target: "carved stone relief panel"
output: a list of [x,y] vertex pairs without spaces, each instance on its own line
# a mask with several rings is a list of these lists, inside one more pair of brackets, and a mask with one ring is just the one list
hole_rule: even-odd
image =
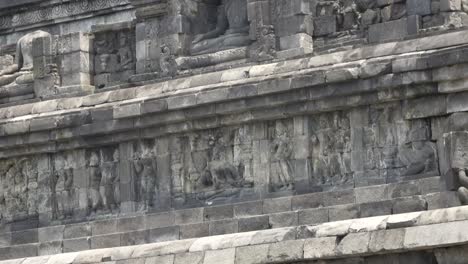
[[22,220],[25,219],[38,216],[40,204],[40,191],[38,172],[37,168],[38,164],[38,159],[31,157],[24,157],[24,158],[4,160],[0,162],[0,208],[2,221]]
[[293,132],[292,120],[279,120],[269,124],[270,144],[271,151],[270,160],[269,185],[272,191],[294,190],[294,178],[293,147]]
[[312,181],[312,185],[323,186],[330,185],[341,185],[348,184],[353,182],[353,172],[351,169],[351,135],[349,114],[342,112],[337,112],[333,113],[321,114],[311,118],[310,124],[312,132],[311,135],[312,145],[311,149],[312,153],[312,166],[313,168],[311,177]]
[[191,199],[209,203],[221,199],[226,199],[238,195],[242,188],[247,188],[253,186],[252,147],[252,142],[247,131],[247,127],[239,128],[225,128],[174,136],[170,138],[171,171],[172,175],[172,189],[173,193],[180,202],[185,202]]
[[117,31],[112,31],[96,32],[94,41],[95,59],[94,63],[95,73],[95,86],[98,88],[103,88],[120,83],[125,82],[135,73],[136,54],[135,47],[135,34],[133,29],[122,29]]
[[154,140],[145,140],[143,141],[134,142],[134,154],[132,168],[133,166],[134,184],[136,188],[136,200],[138,204],[138,211],[144,211],[153,207],[155,204],[158,192],[158,181],[156,153],[155,142]]

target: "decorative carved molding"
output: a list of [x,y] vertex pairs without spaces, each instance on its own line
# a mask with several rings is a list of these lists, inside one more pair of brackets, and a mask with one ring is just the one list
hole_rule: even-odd
[[14,28],[31,25],[47,21],[71,17],[90,12],[92,12],[128,5],[130,4],[129,0],[84,0],[80,1],[71,1],[68,3],[61,3],[54,5],[46,5],[42,8],[30,10],[13,14],[4,14],[0,16],[0,30],[5,29]]

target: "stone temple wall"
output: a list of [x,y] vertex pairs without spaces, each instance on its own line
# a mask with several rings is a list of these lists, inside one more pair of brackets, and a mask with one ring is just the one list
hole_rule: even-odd
[[[398,263],[456,263],[468,239],[453,234],[465,227],[468,198],[467,120],[468,2],[459,0],[136,0],[88,0],[84,1],[26,0],[0,3],[0,258],[24,263],[150,263],[145,258],[163,255],[160,263],[278,263],[295,261],[301,263],[336,263],[330,259],[350,258],[355,263],[381,263],[381,253]],[[415,234],[434,228],[441,238],[418,239]],[[278,253],[283,244],[291,251]],[[23,259],[45,254],[53,257]],[[179,260],[177,254],[193,252]]]

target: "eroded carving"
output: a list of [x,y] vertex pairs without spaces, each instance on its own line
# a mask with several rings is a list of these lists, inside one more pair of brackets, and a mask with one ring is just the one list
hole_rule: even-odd
[[4,67],[0,72],[0,84],[2,93],[8,97],[17,96],[27,94],[34,93],[34,89],[33,85],[34,81],[33,66],[33,55],[32,51],[33,41],[38,38],[51,37],[51,35],[44,31],[39,30],[25,35],[18,40],[16,50],[15,60],[13,64]]
[[140,203],[140,210],[144,211],[149,209],[154,206],[155,197],[157,186],[157,165],[155,157],[154,142],[143,142],[140,144],[138,144],[139,150],[135,152],[135,156],[133,162],[133,168],[136,176],[137,194],[137,199]]
[[351,154],[350,125],[349,116],[345,113],[338,112],[331,114],[323,114],[311,119],[313,128],[311,139],[312,145],[312,155],[313,173],[312,177],[314,185],[336,185],[345,184],[353,181],[353,173],[350,166],[351,160]]
[[276,37],[274,33],[274,25],[262,25],[257,27],[256,42],[252,45],[252,49],[250,52],[250,56],[252,60],[257,61],[264,61],[274,59],[276,55]]
[[415,121],[413,124],[408,136],[408,141],[399,151],[399,156],[401,161],[404,166],[404,170],[403,175],[414,175],[421,174],[438,175],[437,156],[436,148],[435,144],[429,141],[429,126],[423,121]]
[[222,3],[218,6],[216,15],[217,17],[215,28],[205,33],[199,34],[195,36],[192,42],[191,53],[193,55],[203,54],[236,47],[246,46],[250,44],[250,40],[248,34],[249,28],[249,24],[247,16],[247,0],[222,0]]
[[271,187],[275,190],[290,190],[294,189],[294,168],[292,162],[291,162],[293,150],[293,146],[291,138],[291,130],[284,121],[277,121],[274,128],[274,137],[271,144],[271,149],[272,155],[270,169],[270,181]]

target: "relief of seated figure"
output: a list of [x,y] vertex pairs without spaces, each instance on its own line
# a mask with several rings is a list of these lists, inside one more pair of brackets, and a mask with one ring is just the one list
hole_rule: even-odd
[[216,28],[206,33],[197,35],[192,42],[191,53],[193,55],[205,54],[228,49],[250,45],[249,32],[249,24],[247,16],[247,4],[246,0],[222,0],[222,2],[218,7]]
[[[0,97],[14,96],[26,93],[25,91],[15,91],[14,89],[20,86],[29,86],[32,90],[32,83],[34,82],[33,73],[33,67],[32,44],[34,39],[51,36],[50,34],[44,31],[40,30],[27,34],[19,39],[16,48],[15,62],[13,64],[6,67],[0,71]],[[30,91],[32,94],[33,90]]]

